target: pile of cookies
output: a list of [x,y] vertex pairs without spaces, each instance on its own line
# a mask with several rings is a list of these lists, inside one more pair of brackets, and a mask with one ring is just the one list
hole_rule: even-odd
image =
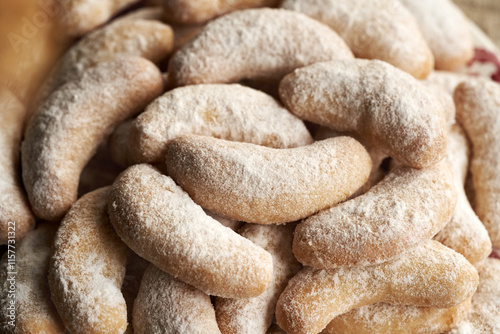
[[491,80],[468,77],[451,72],[464,67],[475,52],[465,16],[448,0],[285,0],[223,1],[159,0],[100,25],[133,0],[67,1],[61,25],[72,36],[83,36],[62,57],[27,107],[7,88],[0,91],[0,118],[6,126],[0,136],[0,242],[7,245],[1,266],[0,326],[2,333],[410,333],[500,333],[500,261],[489,256],[494,246],[500,248],[500,86]]

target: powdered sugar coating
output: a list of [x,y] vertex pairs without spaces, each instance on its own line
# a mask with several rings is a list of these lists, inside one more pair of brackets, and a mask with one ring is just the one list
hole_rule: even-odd
[[413,15],[396,0],[372,0],[368,1],[360,0],[286,0],[281,4],[282,8],[301,12],[328,25],[340,35],[351,49],[357,58],[374,59],[382,60],[395,66],[419,79],[425,78],[434,66],[433,55],[426,42]]
[[207,209],[232,219],[261,224],[280,224],[301,219],[346,199],[366,182],[371,169],[371,158],[361,144],[349,137],[340,137],[317,142],[307,146],[288,149],[274,149],[247,143],[233,142],[215,138],[192,135],[187,135],[172,140],[169,145],[166,157],[166,165],[168,173],[193,199],[197,203]]
[[57,17],[59,26],[68,36],[77,37],[81,36],[93,29],[109,20],[115,13],[126,6],[138,1],[139,0],[72,0],[70,1],[55,1],[53,5],[58,15]]
[[461,83],[470,79],[470,76],[462,73],[453,72],[445,71],[441,71],[435,70],[437,71],[432,71],[426,79],[426,81],[437,84],[443,87],[447,92],[453,96],[456,87]]
[[288,282],[302,267],[295,258],[292,252],[292,246],[293,232],[295,228],[295,224],[289,224],[284,226],[247,224],[240,230],[240,234],[266,250],[273,256],[273,277],[271,283],[264,293],[257,297],[245,299],[232,299],[216,298],[215,305],[217,318],[217,322],[222,333],[255,334],[265,334],[272,322],[277,301]]
[[455,123],[456,113],[456,108],[453,99],[453,93],[448,93],[448,91],[441,85],[428,80],[421,81],[427,89],[432,93],[433,93],[436,98],[441,104],[443,108],[446,120],[447,125],[450,126]]
[[[0,274],[0,284],[2,292],[0,299],[1,312],[0,316],[0,332],[5,333],[39,333],[64,334],[65,330],[61,320],[50,298],[50,292],[47,277],[52,244],[57,228],[57,224],[43,223],[36,230],[30,231],[22,241],[17,246],[15,256],[15,268],[9,268],[7,260],[8,255],[12,257],[12,253],[7,254],[3,257]],[[12,282],[12,277],[16,286],[15,299],[15,325],[11,326],[7,323],[13,320],[7,316],[9,302],[13,299],[8,296],[9,286]],[[13,271],[13,275],[6,274]],[[13,262],[10,258],[9,264]]]
[[399,0],[414,16],[417,20],[420,28],[434,56],[436,69],[452,71],[464,67],[474,54],[474,44],[467,19],[458,7],[450,0]]
[[335,268],[343,266],[366,266],[395,259],[422,243],[423,240],[431,238],[448,223],[454,212],[456,203],[456,190],[450,170],[444,162],[421,170],[402,166],[395,168],[385,178],[363,195],[330,208],[308,218],[299,224],[295,233],[293,248],[294,254],[302,264],[316,268]]
[[210,84],[181,87],[168,92],[151,103],[144,112],[133,121],[130,131],[128,143],[128,148],[134,162],[158,163],[164,161],[168,142],[176,137],[187,134],[194,134],[210,136],[229,140],[246,142],[276,148],[284,148],[302,146],[312,143],[312,139],[303,122],[287,110],[276,100],[262,92],[236,84],[229,85],[223,84]]
[[471,298],[451,308],[440,308],[399,305],[393,305],[385,303],[378,303],[354,309],[333,319],[321,333],[324,334],[373,334],[378,333],[405,334],[409,333],[416,334],[442,333],[456,327],[467,315],[470,308]]
[[12,232],[13,223],[15,222],[15,232],[11,236],[15,235],[17,240],[21,240],[35,225],[35,219],[32,213],[27,199],[21,184],[19,172],[19,151],[26,114],[26,109],[16,97],[8,90],[4,89],[0,89],[0,123],[2,126],[0,133],[0,176],[0,245],[7,244],[9,233],[9,224]]
[[165,17],[168,22],[175,22],[181,24],[192,23],[200,23],[205,22],[213,18],[227,13],[236,10],[251,8],[271,6],[276,6],[279,2],[279,0],[199,0],[194,2],[190,0],[160,0],[165,9]]
[[114,183],[109,202],[109,210],[111,221],[120,237],[130,248],[162,270],[198,288],[208,294],[230,298],[245,298],[257,296],[263,292],[270,283],[272,275],[272,259],[270,254],[250,241],[242,237],[205,214],[202,208],[194,203],[189,197],[170,177],[163,175],[156,169],[146,164],[131,166],[120,175]]
[[471,311],[466,320],[459,324],[459,327],[449,332],[451,334],[483,334],[498,333],[500,330],[500,286],[499,282],[500,278],[500,260],[493,258],[489,258],[485,260],[484,266],[480,269],[479,274],[480,279],[478,288],[472,299]]
[[134,303],[133,325],[135,334],[168,333],[183,333],[212,334],[221,333],[218,328],[213,307],[209,296],[201,291],[173,277],[150,264],[143,277],[138,295]]
[[62,217],[76,199],[79,176],[84,166],[94,153],[98,146],[112,131],[117,124],[139,112],[152,100],[162,92],[163,86],[161,75],[156,66],[146,59],[135,57],[121,57],[112,61],[101,63],[97,66],[88,70],[79,81],[72,81],[62,86],[50,96],[31,119],[27,129],[22,149],[23,178],[30,201],[37,216],[49,220],[55,220]]
[[435,164],[445,156],[447,128],[443,108],[433,95],[419,82],[408,74],[388,64],[378,60],[351,59],[319,63],[296,70],[284,78],[280,84],[280,96],[282,101],[289,110],[301,118],[340,131],[354,133],[364,141],[378,148],[384,153],[411,167],[420,168]]
[[107,200],[111,187],[105,187],[92,192],[79,199],[64,218],[55,238],[49,273],[49,281],[52,299],[66,327],[72,333],[123,333],[127,327],[127,314],[125,301],[120,290],[124,279],[128,248],[120,240],[109,221],[107,210]]
[[465,179],[467,175],[469,163],[470,149],[468,141],[465,134],[459,125],[455,124],[450,129],[448,138],[447,155],[447,160],[451,167],[454,178],[454,182],[457,192],[457,205],[452,218],[446,225],[434,238],[436,240],[456,251],[461,254],[477,267],[483,264],[484,259],[488,257],[492,249],[491,241],[484,226],[474,212],[467,198],[464,187]]
[[160,22],[142,19],[135,19],[125,16],[87,35],[75,45],[69,49],[51,72],[38,96],[38,100],[43,102],[53,92],[65,83],[81,78],[85,71],[103,62],[112,61],[115,57],[125,55],[142,57],[156,63],[165,58],[171,51],[173,47],[173,32],[170,27]]
[[290,11],[277,9],[252,9],[233,12],[211,22],[193,39],[176,53],[170,60],[169,67],[172,83],[176,86],[206,83],[221,83],[234,82],[244,79],[279,79],[297,68],[309,65],[316,62],[337,59],[352,58],[352,53],[341,38],[327,26],[302,14]]
[[278,301],[276,312],[277,323],[289,334],[302,333],[319,333],[334,318],[355,308],[380,302],[403,305],[411,305],[444,308],[456,305],[471,297],[478,285],[478,275],[476,269],[461,255],[433,240],[426,240],[412,252],[407,252],[397,260],[387,262],[378,265],[352,268],[326,269],[314,269],[306,266],[290,281]]
[[455,91],[454,99],[457,107],[457,118],[464,128],[472,144],[472,157],[470,170],[473,177],[476,200],[476,213],[485,226],[488,232],[494,247],[500,247],[500,111],[500,87],[497,83],[483,79],[473,80],[472,79],[459,85]]

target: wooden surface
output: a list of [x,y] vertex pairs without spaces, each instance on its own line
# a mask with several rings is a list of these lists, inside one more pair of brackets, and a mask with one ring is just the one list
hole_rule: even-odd
[[500,0],[453,0],[464,12],[469,18],[473,21],[500,47]]

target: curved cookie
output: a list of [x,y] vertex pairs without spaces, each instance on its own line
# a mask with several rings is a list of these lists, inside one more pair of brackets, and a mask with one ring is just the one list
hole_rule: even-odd
[[324,270],[305,267],[291,280],[279,299],[276,310],[277,323],[289,334],[304,333],[317,333],[324,329],[332,319],[355,308],[381,302],[404,305],[424,306],[442,308],[452,307],[470,298],[477,288],[479,278],[476,269],[461,255],[433,240],[426,240],[412,252],[406,252],[403,256],[396,260],[373,266]]
[[432,333],[436,334],[445,332],[457,326],[466,317],[470,308],[471,298],[453,307],[447,308],[421,307],[415,306],[393,305],[385,303],[380,303],[369,305],[354,309],[333,319],[320,334],[384,334],[388,333],[395,334],[428,334]]
[[425,78],[434,67],[434,61],[432,53],[420,30],[418,23],[410,12],[396,0],[285,0],[280,7],[303,13],[328,25],[340,35],[351,49],[357,58],[374,59],[382,60],[395,66],[419,79]]
[[278,4],[280,0],[200,0],[196,1],[188,0],[160,0],[165,10],[165,18],[167,22],[173,22],[181,24],[192,23],[202,23],[216,17],[232,11],[250,8],[274,6]]
[[128,249],[120,240],[109,221],[107,210],[107,200],[111,187],[105,187],[92,192],[79,199],[64,218],[55,238],[49,272],[49,281],[52,299],[66,327],[72,333],[123,333],[127,327],[127,314],[126,305],[121,290],[125,272]]
[[231,85],[216,84],[212,85],[197,85],[177,88],[164,94],[148,106],[145,112],[140,115],[133,121],[130,131],[128,142],[128,148],[133,161],[139,162],[158,163],[163,162],[166,152],[168,142],[176,137],[187,134],[194,134],[210,136],[229,140],[246,142],[276,148],[285,148],[303,146],[312,143],[312,139],[303,122],[284,108],[273,98],[257,90],[235,84]]
[[371,160],[369,155],[361,144],[349,137],[333,138],[302,147],[289,149],[274,149],[247,143],[232,142],[215,138],[192,135],[186,135],[173,140],[169,144],[166,159],[167,172],[196,202],[205,208],[228,218],[248,222],[263,224],[280,224],[301,219],[346,199],[366,182],[371,170]]
[[215,303],[215,308],[217,320],[221,333],[256,334],[265,334],[272,322],[277,301],[289,280],[301,269],[301,265],[297,261],[292,252],[292,242],[295,225],[291,224],[283,226],[246,224],[240,231],[240,234],[266,250],[273,256],[273,277],[271,283],[264,293],[257,297],[244,299],[234,299],[216,298]]
[[170,59],[168,71],[173,85],[178,86],[206,83],[219,83],[234,82],[244,79],[280,79],[297,68],[309,65],[316,62],[337,59],[352,58],[352,53],[341,38],[332,30],[321,23],[302,14],[286,10],[272,9],[253,9],[234,12],[210,22],[198,35],[182,48]]
[[455,91],[454,98],[457,109],[457,118],[467,134],[472,144],[472,158],[470,168],[474,184],[476,205],[475,210],[479,218],[486,227],[494,247],[500,247],[500,114],[499,110],[500,102],[500,87],[496,82],[485,80],[469,80],[459,85]]
[[443,158],[446,152],[446,137],[447,133],[445,117],[442,106],[431,93],[418,81],[406,73],[382,61],[374,60],[351,59],[319,63],[296,70],[281,81],[279,90],[281,99],[289,110],[301,118],[339,131],[355,133],[361,139],[408,166],[420,168],[434,164]]
[[467,19],[461,11],[452,1],[446,0],[398,0],[411,12],[418,22],[421,30],[434,56],[435,66],[436,69],[453,71],[465,66],[474,54],[474,45],[472,36],[469,27],[469,23]]
[[54,220],[61,218],[76,200],[78,182],[81,171],[104,138],[122,121],[141,111],[152,100],[162,92],[163,86],[161,75],[156,66],[149,61],[139,57],[122,57],[109,62],[102,63],[88,70],[79,81],[72,81],[62,86],[49,97],[30,120],[22,148],[23,180],[35,214],[43,219]]
[[451,167],[453,173],[455,186],[457,191],[457,204],[452,218],[434,238],[436,240],[461,254],[475,266],[479,267],[490,254],[492,250],[491,240],[484,226],[474,212],[468,200],[465,192],[464,185],[468,170],[469,158],[469,144],[465,134],[459,125],[456,124],[451,127],[449,132],[447,150],[447,160]]
[[38,100],[43,102],[52,93],[64,84],[81,78],[88,69],[101,63],[113,60],[119,55],[139,56],[156,63],[167,57],[173,47],[173,32],[171,28],[163,23],[144,19],[133,19],[127,16],[115,21],[89,34],[67,51],[51,72],[39,93]]
[[0,89],[0,124],[2,124],[2,129],[0,133],[0,172],[0,245],[7,244],[10,236],[12,241],[14,236],[16,240],[21,240],[35,225],[35,218],[31,210],[25,193],[22,187],[19,172],[19,152],[26,113],[26,109],[16,97],[9,91],[5,89]]
[[442,162],[434,166],[419,170],[401,166],[391,171],[385,178],[363,195],[330,208],[308,218],[297,226],[293,244],[293,250],[296,257],[302,264],[316,268],[330,269],[345,266],[366,266],[395,259],[420,244],[423,240],[431,238],[447,224],[454,212],[457,198],[454,182],[449,167]]
[[134,302],[133,321],[134,334],[169,333],[200,333],[212,334],[221,333],[217,325],[214,308],[210,300],[210,296],[195,288],[173,277],[150,264],[143,277],[138,295]]
[[[62,322],[50,298],[50,292],[47,277],[52,244],[57,230],[57,225],[52,223],[43,223],[37,229],[30,231],[18,245],[14,252],[8,252],[2,259],[0,275],[0,287],[2,291],[0,299],[0,332],[7,334],[28,334],[33,333],[56,334],[64,334],[65,330]],[[12,307],[11,301],[15,301],[14,311],[10,311]]]
[[109,201],[109,211],[111,222],[122,239],[130,248],[162,270],[208,294],[230,298],[246,298],[260,295],[269,285],[272,275],[272,259],[270,254],[250,241],[242,237],[205,214],[202,208],[194,203],[189,197],[170,177],[163,175],[156,169],[148,165],[143,164],[130,167],[115,180]]

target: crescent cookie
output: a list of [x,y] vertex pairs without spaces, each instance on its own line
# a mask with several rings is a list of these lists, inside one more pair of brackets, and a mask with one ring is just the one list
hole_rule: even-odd
[[433,240],[426,240],[412,252],[407,252],[398,259],[380,264],[363,267],[331,269],[317,269],[306,267],[291,279],[278,301],[276,312],[276,318],[279,326],[289,334],[309,334],[318,333],[327,326],[332,319],[355,308],[381,302],[395,304],[447,308],[452,307],[470,298],[476,290],[479,279],[477,270],[461,255]]
[[376,60],[350,59],[319,63],[296,70],[281,81],[279,89],[281,100],[289,110],[300,118],[343,132],[351,132],[366,142],[402,163],[411,167],[420,168],[433,165],[443,158],[446,152],[446,141],[447,131],[445,115],[442,106],[432,93],[419,82],[408,74],[384,62]]
[[284,0],[280,7],[303,13],[326,24],[338,33],[351,49],[357,58],[378,59],[387,62],[419,79],[425,78],[434,67],[434,59],[431,51],[422,33],[416,20],[410,12],[396,0]]
[[22,187],[21,180],[19,173],[19,151],[26,114],[26,109],[22,103],[8,90],[4,89],[0,89],[0,123],[2,126],[0,133],[0,177],[0,245],[6,245],[11,240],[21,240],[35,225],[35,219],[30,207],[25,193]]
[[371,158],[362,145],[352,138],[346,137],[332,138],[301,147],[288,149],[274,149],[247,143],[233,142],[215,138],[192,135],[187,135],[172,140],[167,148],[166,167],[169,175],[202,207],[226,217],[241,221],[262,224],[281,224],[301,219],[346,199],[367,181],[371,168]]
[[138,162],[159,163],[164,161],[168,143],[174,138],[187,134],[196,134],[278,148],[284,148],[302,146],[312,143],[312,139],[307,129],[302,121],[283,107],[279,102],[262,92],[236,84],[209,84],[181,87],[168,92],[151,103],[132,123],[129,130],[128,147],[132,160]]
[[[2,292],[0,298],[0,332],[7,334],[29,334],[33,333],[56,334],[65,334],[65,328],[51,300],[49,286],[47,279],[51,249],[58,226],[54,223],[42,223],[38,228],[29,232],[23,240],[19,242],[14,252],[7,252],[2,259],[0,275],[0,288]],[[12,290],[12,285],[16,286]]]
[[216,319],[214,308],[210,300],[210,296],[195,288],[173,277],[150,264],[144,274],[137,297],[134,302],[133,321],[134,334],[173,333],[193,333],[220,334]]
[[245,298],[258,296],[265,290],[271,281],[273,268],[271,255],[260,247],[224,226],[209,216],[169,177],[161,174],[157,169],[145,164],[131,166],[115,180],[109,201],[109,211],[111,222],[122,239],[132,250],[162,270],[208,294],[230,298]]
[[202,31],[187,44],[174,54],[170,61],[168,70],[173,86],[207,83],[220,83],[235,82],[245,79],[271,79],[278,80],[295,69],[321,61],[350,58],[354,57],[344,42],[335,32],[325,25],[302,14],[290,11],[277,9],[250,9],[231,13],[208,23]]
[[491,239],[493,247],[500,247],[500,109],[500,87],[498,83],[483,79],[466,81],[458,86],[455,91],[454,98],[457,109],[457,118],[471,141],[472,147],[472,156],[470,168],[474,184],[476,205],[475,210],[479,218],[485,226]]
[[121,289],[125,274],[126,263],[129,250],[116,234],[109,220],[107,212],[107,201],[111,188],[105,187],[92,192],[79,199],[64,218],[55,238],[49,272],[49,281],[52,299],[66,327],[72,333],[123,333],[127,327],[127,312],[126,305]]
[[56,220],[62,217],[76,200],[78,181],[82,169],[95,152],[98,146],[120,122],[142,111],[145,106],[162,92],[163,86],[161,74],[155,65],[146,59],[135,57],[121,57],[114,60],[102,63],[86,72],[80,80],[70,82],[60,87],[40,107],[31,119],[26,132],[22,148],[22,157],[23,179],[33,210],[38,217],[48,220]]

